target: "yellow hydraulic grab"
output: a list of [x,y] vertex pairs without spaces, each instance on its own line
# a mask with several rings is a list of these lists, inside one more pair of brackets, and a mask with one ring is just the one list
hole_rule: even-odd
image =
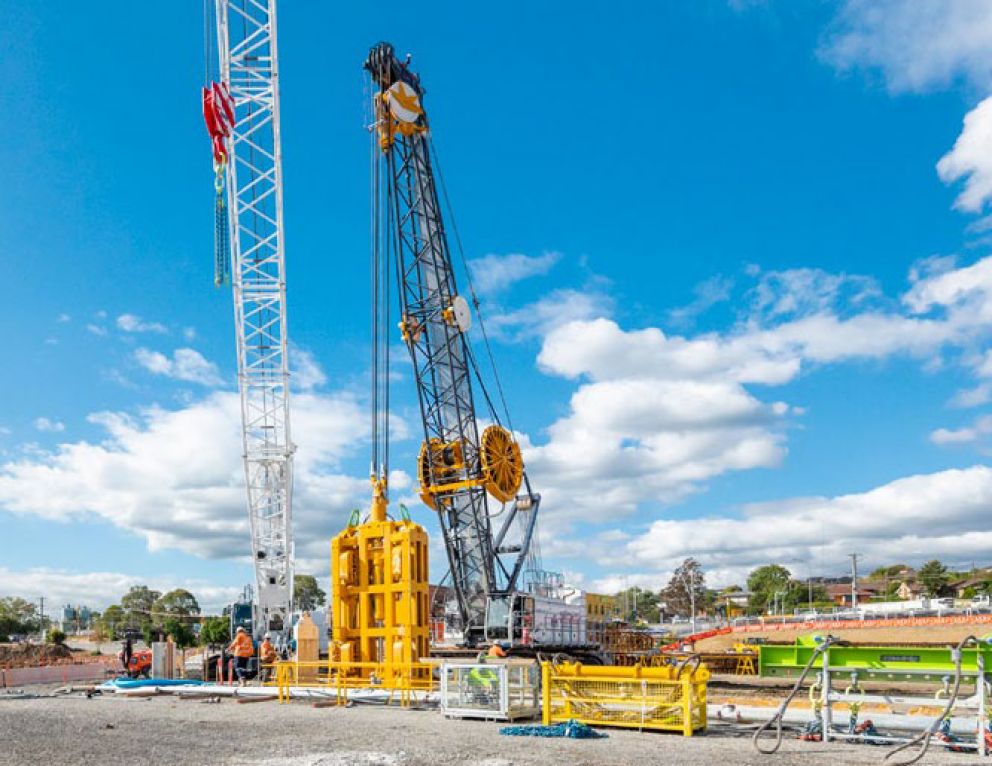
[[[357,512],[344,530],[331,540],[333,636],[342,664],[342,672],[390,685],[428,671],[412,665],[429,654],[428,538],[423,528],[405,516],[399,521],[388,518],[385,479],[373,479],[373,500],[369,518],[363,523],[358,523]],[[347,663],[359,663],[351,672],[346,669]],[[380,663],[374,668],[367,663]]]

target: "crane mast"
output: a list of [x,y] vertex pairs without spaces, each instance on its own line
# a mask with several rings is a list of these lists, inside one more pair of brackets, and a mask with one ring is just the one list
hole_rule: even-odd
[[[421,499],[437,512],[465,640],[471,644],[499,631],[506,638],[511,599],[528,558],[540,496],[530,491],[518,446],[510,431],[502,427],[494,409],[490,414],[495,424],[480,430],[473,387],[473,376],[482,384],[466,334],[471,324],[470,304],[458,292],[432,164],[427,118],[421,103],[423,91],[418,77],[398,60],[391,45],[382,42],[372,49],[365,65],[379,91],[375,96],[375,136],[378,146],[374,197],[377,239],[392,253],[399,286],[400,330],[412,360],[424,436],[418,462]],[[501,524],[494,535],[489,498],[512,506],[502,512]],[[507,544],[508,535],[516,520],[517,544]],[[526,490],[517,496],[523,481]]]
[[292,492],[294,447],[290,435],[282,183],[275,0],[216,0],[216,26],[221,83],[232,108],[225,163],[230,248],[233,256],[231,267],[248,512],[257,589],[254,634],[272,631],[284,639],[290,626],[293,586]]

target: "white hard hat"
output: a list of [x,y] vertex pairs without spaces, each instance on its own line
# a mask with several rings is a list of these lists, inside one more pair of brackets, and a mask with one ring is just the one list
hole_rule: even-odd
[[267,640],[271,638],[271,634],[270,633],[266,633],[263,637]]
[[243,626],[239,626],[236,632],[245,632],[245,628]]

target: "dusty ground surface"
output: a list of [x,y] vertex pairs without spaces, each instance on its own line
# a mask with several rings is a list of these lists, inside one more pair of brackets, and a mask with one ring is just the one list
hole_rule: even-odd
[[[881,764],[885,747],[799,742],[789,734],[778,754],[769,758],[753,752],[747,731],[713,727],[707,735],[692,737],[611,729],[606,740],[573,740],[500,736],[500,724],[446,719],[437,712],[363,706],[315,709],[302,701],[283,706],[273,702],[239,705],[229,699],[215,705],[172,697],[133,699],[109,696],[88,699],[80,696],[38,699],[0,699],[0,766],[17,764],[135,766],[202,764],[265,766],[442,766],[466,764],[473,766],[543,766],[553,764],[592,766],[736,764],[762,766]],[[975,764],[975,755],[933,752],[921,762],[933,764]]]
[[956,643],[968,635],[982,636],[992,632],[992,625],[986,623],[971,625],[933,626],[913,628],[908,627],[868,628],[851,629],[842,627],[812,630],[808,628],[796,630],[782,630],[748,633],[735,633],[714,637],[700,641],[696,645],[697,651],[720,651],[733,648],[733,644],[741,642],[748,638],[762,637],[774,642],[793,642],[797,636],[828,633],[846,640],[862,643]]

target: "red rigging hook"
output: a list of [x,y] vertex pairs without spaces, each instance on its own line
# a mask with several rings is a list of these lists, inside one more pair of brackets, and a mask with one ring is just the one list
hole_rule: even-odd
[[202,103],[204,120],[213,145],[213,154],[215,163],[220,164],[226,161],[227,154],[224,141],[231,133],[234,122],[234,111],[233,102],[225,84],[213,83],[210,87],[202,88]]

